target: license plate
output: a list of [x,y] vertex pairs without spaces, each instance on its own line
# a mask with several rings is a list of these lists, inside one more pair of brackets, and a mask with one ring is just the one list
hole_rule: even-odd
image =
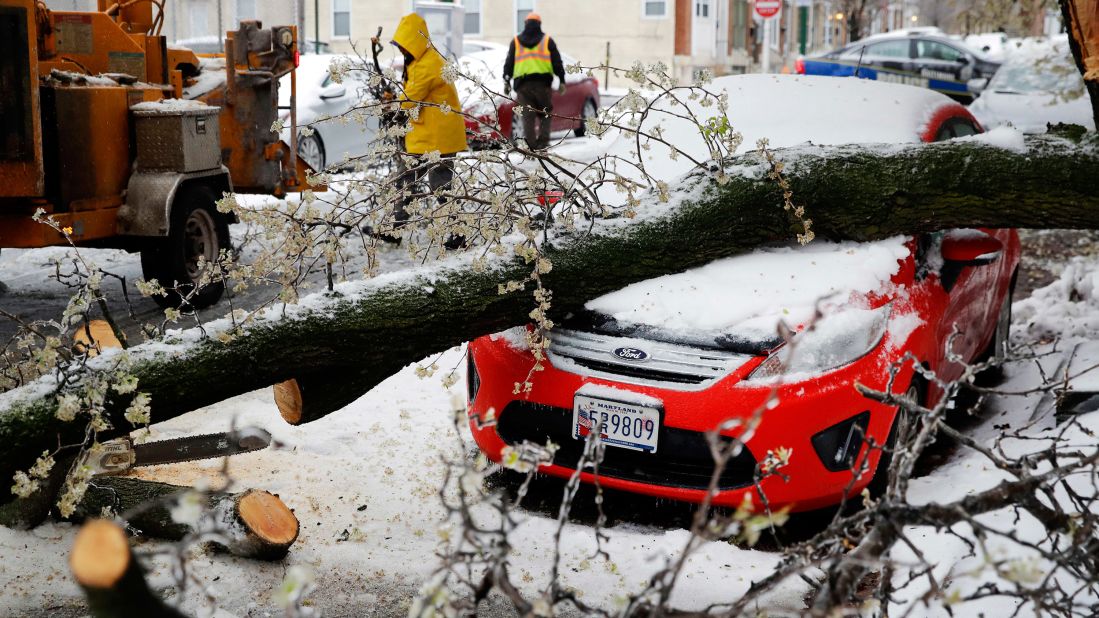
[[584,439],[599,425],[601,431],[601,440],[607,445],[652,453],[657,449],[661,415],[659,408],[598,398],[577,394],[574,400],[573,429],[573,438]]

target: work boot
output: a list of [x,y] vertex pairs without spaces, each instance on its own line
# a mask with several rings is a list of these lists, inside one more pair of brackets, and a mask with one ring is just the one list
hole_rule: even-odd
[[444,247],[450,251],[467,248],[467,241],[465,236],[460,234],[451,234],[445,242]]
[[392,244],[397,245],[401,245],[401,237],[386,233],[376,232],[371,225],[366,225],[362,227],[362,232],[368,236]]

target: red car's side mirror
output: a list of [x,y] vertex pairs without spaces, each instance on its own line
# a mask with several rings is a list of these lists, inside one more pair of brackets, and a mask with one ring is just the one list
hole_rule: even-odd
[[958,263],[962,265],[971,266],[988,264],[997,260],[1001,255],[1004,247],[1002,242],[996,238],[982,231],[973,229],[961,229],[948,232],[943,239],[941,247],[941,255],[945,261]]

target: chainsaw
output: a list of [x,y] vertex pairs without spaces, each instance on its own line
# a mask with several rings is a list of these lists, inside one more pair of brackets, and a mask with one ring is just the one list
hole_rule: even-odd
[[258,427],[247,427],[234,431],[186,437],[145,443],[135,443],[130,437],[123,437],[102,443],[84,453],[82,464],[88,467],[93,475],[122,473],[136,467],[166,464],[235,455],[264,449],[270,445],[272,438],[268,432]]

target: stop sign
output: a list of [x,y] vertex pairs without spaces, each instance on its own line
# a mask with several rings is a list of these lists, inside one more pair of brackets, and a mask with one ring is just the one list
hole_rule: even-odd
[[778,14],[781,8],[782,0],[755,0],[754,9],[755,13],[761,18],[766,19],[773,17]]

